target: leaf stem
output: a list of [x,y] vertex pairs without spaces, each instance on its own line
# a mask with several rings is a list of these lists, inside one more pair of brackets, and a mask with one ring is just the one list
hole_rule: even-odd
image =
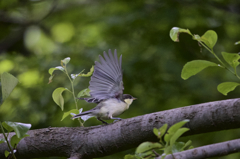
[[221,64],[223,68],[224,68],[236,76],[240,79],[235,72],[234,72],[227,67],[222,61],[214,52],[212,49],[210,49],[203,43],[199,40],[197,41],[204,47],[211,53],[212,53]]
[[12,154],[14,159],[17,159],[13,151],[13,150],[10,145],[7,137],[5,133],[4,129],[2,125],[2,122],[0,121],[1,130],[2,130],[4,137],[10,150]]
[[[76,108],[78,110],[77,100],[76,99],[74,89],[73,81],[69,75],[67,70],[66,67],[67,66],[64,66],[65,72],[71,83],[71,88],[72,86],[71,90],[72,88],[72,92],[71,92],[73,96]],[[80,124],[80,126],[84,127],[82,126],[84,126],[80,119],[78,117],[78,120]]]

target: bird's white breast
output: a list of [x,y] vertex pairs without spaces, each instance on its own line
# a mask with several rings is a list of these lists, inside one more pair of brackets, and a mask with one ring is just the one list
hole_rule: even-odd
[[102,113],[98,115],[101,116],[102,119],[108,119],[112,117],[115,117],[121,114],[130,107],[129,106],[127,103],[126,103],[122,101],[115,98],[111,98],[103,102],[104,106],[101,108],[100,112]]

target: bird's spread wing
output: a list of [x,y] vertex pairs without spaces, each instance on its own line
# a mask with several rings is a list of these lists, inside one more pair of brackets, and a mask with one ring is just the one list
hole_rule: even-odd
[[90,91],[90,95],[94,98],[101,100],[110,98],[114,97],[119,98],[122,96],[124,87],[123,88],[122,73],[121,65],[122,61],[122,55],[118,60],[117,54],[117,50],[114,51],[114,56],[112,53],[110,49],[109,48],[108,55],[105,51],[103,54],[104,58],[100,55],[99,56],[100,62],[95,61],[95,65],[93,74],[90,81],[90,85],[89,87]]

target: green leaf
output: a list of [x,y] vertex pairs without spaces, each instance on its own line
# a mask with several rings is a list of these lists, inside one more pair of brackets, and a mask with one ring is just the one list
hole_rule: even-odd
[[[18,138],[23,138],[27,132],[31,127],[31,124],[22,123],[14,122],[6,121],[2,123],[3,127],[9,131],[7,132],[11,132],[8,130],[12,130],[10,131],[14,130]],[[10,127],[12,128],[9,128]]]
[[172,153],[174,153],[181,152],[183,147],[184,147],[184,142],[177,142],[173,144],[172,147]]
[[184,133],[190,129],[188,128],[181,128],[177,130],[171,138],[170,141],[170,145],[174,145],[174,144],[179,137]]
[[6,72],[4,72],[1,76],[2,93],[2,102],[4,102],[9,96],[17,84],[18,83],[18,79],[12,75]]
[[10,151],[9,153],[6,149],[5,152],[5,157],[8,157],[10,153]]
[[240,44],[240,41],[236,42],[235,41],[235,45],[236,45]]
[[30,135],[26,134],[21,138],[18,138],[17,135],[12,136],[10,142],[10,143],[12,147],[16,147],[16,146],[20,141],[22,138],[27,137]]
[[183,144],[185,145],[183,146],[181,151],[185,151],[183,150],[185,149],[191,145],[192,143],[192,141],[190,140],[188,140],[187,143]]
[[205,43],[209,48],[213,49],[213,48],[217,41],[218,37],[216,32],[212,30],[209,30],[206,32],[205,33],[201,38],[201,41]]
[[201,37],[198,35],[194,35],[193,38],[195,40],[201,40]]
[[5,142],[6,140],[2,138],[0,140],[0,144]]
[[73,109],[69,111],[64,113],[62,118],[61,121],[63,120],[72,113],[77,114],[79,113],[79,110],[75,109]]
[[209,61],[201,60],[194,60],[192,61],[191,61],[185,64],[182,70],[181,77],[185,80],[201,71],[206,68],[210,66],[218,66],[217,64]]
[[50,75],[53,75],[53,72],[56,70],[64,71],[64,68],[61,66],[56,66],[58,67],[50,68],[48,72],[49,72]]
[[94,66],[92,66],[90,70],[87,74],[80,74],[77,76],[88,77],[92,75],[94,70]]
[[240,59],[240,55],[236,53],[232,53],[222,52],[222,55],[225,61],[231,66],[235,69],[236,69],[236,68],[239,64],[238,60]]
[[62,92],[66,90],[69,91],[68,89],[62,87],[58,87],[60,88],[55,89],[53,93],[52,92],[52,97],[55,103],[59,106],[60,106],[60,107],[63,111],[64,107],[64,99],[62,95]]
[[193,149],[194,147],[195,146],[190,146],[187,150]]
[[61,63],[62,63],[66,66],[69,62],[70,61],[70,57],[68,57],[66,58],[62,60],[61,59]]
[[129,155],[125,155],[124,159],[138,159],[134,156],[136,155],[132,155],[128,154]]
[[136,150],[136,153],[143,153],[150,150],[154,149],[158,149],[164,147],[159,143],[148,142],[144,142],[138,146]]
[[236,87],[240,85],[239,83],[233,82],[224,82],[220,84],[217,86],[218,91],[224,95],[226,95],[231,91],[233,91]]
[[9,132],[13,131],[14,129],[6,123],[4,122],[2,122],[2,126]]
[[173,27],[170,31],[170,38],[175,42],[179,42],[179,34],[182,33],[189,33],[187,34],[192,35],[190,31],[188,29],[184,29],[176,27]]
[[164,124],[163,126],[159,128],[160,134],[160,138],[164,135],[167,130],[168,126],[168,124]]
[[179,122],[171,126],[168,131],[164,137],[165,142],[167,142],[168,143],[174,134],[175,133],[176,133],[178,129],[179,129],[185,124],[190,121],[187,119],[184,120]]
[[51,83],[54,76],[53,72],[56,70],[59,70],[64,72],[64,68],[62,66],[58,66],[54,68],[50,68],[49,71],[48,71],[51,76],[50,75],[48,84]]
[[154,127],[153,132],[159,139],[160,135],[160,131],[156,128],[155,129]]
[[82,90],[78,93],[77,97],[79,98],[85,96],[90,96],[89,91],[90,93],[90,89],[88,88]]
[[186,119],[184,120],[179,122],[173,125],[169,128],[168,133],[174,133],[180,128],[188,122],[191,120]]

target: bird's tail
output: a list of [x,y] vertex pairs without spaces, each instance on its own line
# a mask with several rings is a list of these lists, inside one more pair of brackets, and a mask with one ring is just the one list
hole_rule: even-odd
[[78,118],[85,115],[89,115],[91,112],[92,111],[86,111],[84,112],[83,112],[72,117],[72,119]]

